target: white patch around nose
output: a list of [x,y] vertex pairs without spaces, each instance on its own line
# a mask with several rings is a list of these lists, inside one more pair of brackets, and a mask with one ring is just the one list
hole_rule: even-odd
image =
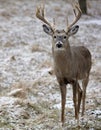
[[64,44],[60,41],[59,41],[57,42],[56,43],[56,47],[58,47],[58,45],[64,46],[62,45]]

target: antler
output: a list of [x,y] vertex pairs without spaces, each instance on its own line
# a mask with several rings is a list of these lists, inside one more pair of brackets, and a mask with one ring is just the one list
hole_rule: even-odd
[[42,7],[37,7],[36,13],[36,17],[48,25],[53,29],[52,25],[45,19],[44,14],[44,6]]
[[[71,5],[73,6],[73,11],[75,16],[73,21],[69,26],[68,24],[67,29],[71,29],[69,28],[71,27],[80,19],[82,12],[80,8],[78,1],[75,5]],[[77,9],[78,13],[77,15],[76,11]]]

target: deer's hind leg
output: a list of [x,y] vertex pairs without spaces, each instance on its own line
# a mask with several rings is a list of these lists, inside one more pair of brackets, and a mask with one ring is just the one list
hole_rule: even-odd
[[75,112],[75,117],[78,121],[79,116],[78,113],[78,87],[79,87],[77,82],[76,81],[72,84],[73,90],[73,99]]
[[75,111],[75,118],[77,119],[78,127],[79,125],[79,114],[81,102],[82,96],[82,89],[81,89],[79,84],[78,81],[76,81],[72,84],[73,88],[73,98]]
[[86,95],[86,91],[89,79],[89,76],[87,76],[87,78],[82,81],[83,90],[82,97],[82,111],[81,115],[83,116],[84,115],[85,107],[85,103]]

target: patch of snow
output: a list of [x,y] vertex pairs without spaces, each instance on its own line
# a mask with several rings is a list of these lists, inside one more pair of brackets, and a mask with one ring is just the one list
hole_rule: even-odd
[[101,110],[94,110],[90,112],[90,114],[101,115]]
[[[71,99],[68,100],[67,98],[66,102],[67,100],[66,105],[67,110],[69,108],[73,108],[74,107],[73,103],[74,102],[69,100]],[[56,104],[52,107],[54,108],[61,109],[61,103],[57,104]]]
[[0,97],[0,106],[7,105],[9,106],[14,104],[16,100],[17,101],[18,100],[12,97],[7,97],[3,96],[5,97]]
[[101,20],[97,19],[92,19],[94,20],[86,20],[81,23],[83,23],[89,25],[87,24],[94,25],[95,24],[99,26],[101,25]]

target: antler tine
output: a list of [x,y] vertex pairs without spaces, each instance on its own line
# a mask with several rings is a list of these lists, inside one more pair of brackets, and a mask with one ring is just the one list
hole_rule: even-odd
[[69,22],[68,18],[68,14],[67,12],[66,21],[67,27],[69,27]]
[[37,7],[36,12],[36,17],[51,27],[52,27],[50,23],[45,19],[44,14],[44,6],[42,7]]
[[[71,27],[80,19],[82,12],[80,8],[78,1],[75,5],[71,5],[74,6],[73,9],[74,14],[75,16],[73,22],[66,28],[69,29]],[[77,9],[78,13],[77,15],[76,11]]]
[[43,6],[39,8],[41,8],[40,11],[42,8],[42,15],[44,18],[44,10],[45,6],[43,4]]
[[53,27],[55,31],[55,28],[56,22],[54,17],[53,20]]

